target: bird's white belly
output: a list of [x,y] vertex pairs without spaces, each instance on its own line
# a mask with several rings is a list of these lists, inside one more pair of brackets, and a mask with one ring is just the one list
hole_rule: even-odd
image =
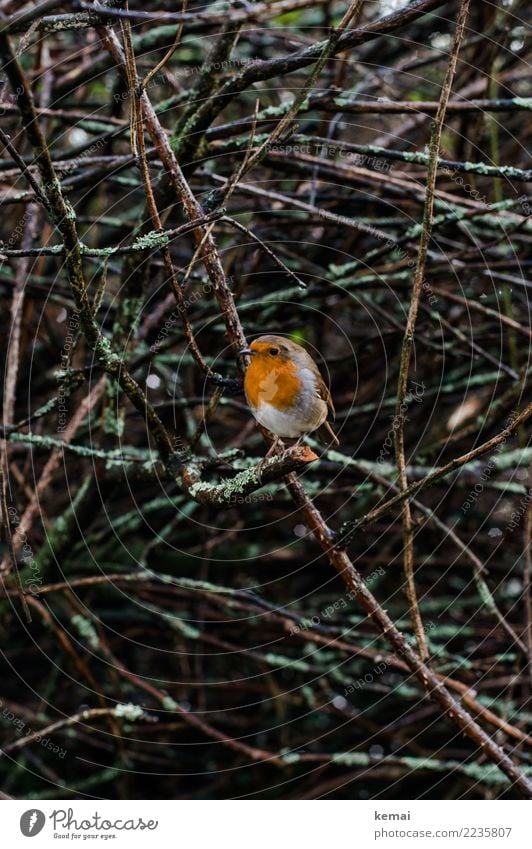
[[298,438],[303,434],[311,432],[321,425],[325,419],[327,414],[327,409],[324,403],[323,418],[316,420],[315,414],[310,421],[300,414],[296,415],[292,413],[283,412],[267,402],[262,402],[260,406],[254,411],[255,418],[259,423],[278,436],[288,438]]

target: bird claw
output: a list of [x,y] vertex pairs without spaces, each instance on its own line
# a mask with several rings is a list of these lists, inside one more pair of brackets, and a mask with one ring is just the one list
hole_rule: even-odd
[[[274,441],[268,450],[265,456],[259,463],[256,468],[256,472],[260,483],[262,484],[262,475],[266,462],[278,453],[277,448],[279,444],[284,445],[279,437],[275,437]],[[283,454],[287,449],[283,447]]]

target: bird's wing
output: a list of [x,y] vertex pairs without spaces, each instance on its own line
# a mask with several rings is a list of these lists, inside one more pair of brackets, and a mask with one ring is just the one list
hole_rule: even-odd
[[329,390],[324,381],[317,367],[315,367],[316,381],[317,392],[319,397],[326,402],[328,409],[334,421],[335,418],[335,410],[331,396]]

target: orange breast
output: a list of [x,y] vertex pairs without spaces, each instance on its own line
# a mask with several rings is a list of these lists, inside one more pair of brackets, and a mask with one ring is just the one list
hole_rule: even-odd
[[301,389],[301,382],[297,375],[296,365],[292,362],[286,361],[272,362],[271,358],[261,357],[260,355],[254,357],[245,375],[244,384],[245,393],[250,406],[257,408],[263,403],[268,403],[283,411],[289,410],[296,401]]

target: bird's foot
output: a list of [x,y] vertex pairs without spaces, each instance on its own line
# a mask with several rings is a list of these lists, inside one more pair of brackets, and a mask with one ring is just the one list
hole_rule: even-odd
[[262,475],[265,465],[270,458],[278,454],[277,450],[279,445],[283,446],[283,454],[286,450],[286,449],[280,437],[276,436],[274,440],[263,459],[259,463],[256,468],[257,476],[262,484]]

